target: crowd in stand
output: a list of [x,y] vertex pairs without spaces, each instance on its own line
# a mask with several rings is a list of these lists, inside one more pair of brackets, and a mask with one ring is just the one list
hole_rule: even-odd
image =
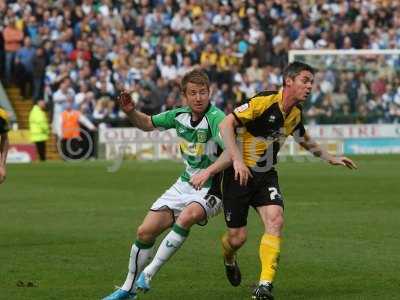
[[318,65],[322,71],[318,72],[315,77],[316,87],[310,99],[305,105],[305,114],[309,123],[350,123],[354,122],[367,123],[385,123],[400,122],[400,54],[376,55],[372,54],[364,55],[347,55],[321,56],[316,59],[308,58]]
[[[1,59],[4,84],[15,83],[20,85],[25,97],[45,100],[52,105],[55,118],[62,112],[67,102],[72,100],[76,109],[95,123],[105,122],[111,125],[120,125],[125,116],[115,104],[116,96],[121,89],[129,90],[141,111],[152,114],[183,105],[178,82],[183,74],[196,65],[206,70],[212,82],[212,102],[228,113],[243,100],[264,89],[276,89],[281,85],[282,69],[287,63],[289,49],[400,49],[400,2],[387,0],[315,0],[301,1],[279,0],[221,0],[80,0],[49,1],[45,0],[0,1]],[[379,62],[391,68],[390,75],[371,76],[371,69],[358,72],[343,72],[325,66],[316,76],[316,90],[305,109],[305,114],[311,122],[394,122],[400,120],[400,62],[389,64],[384,59],[375,63],[380,68]]]

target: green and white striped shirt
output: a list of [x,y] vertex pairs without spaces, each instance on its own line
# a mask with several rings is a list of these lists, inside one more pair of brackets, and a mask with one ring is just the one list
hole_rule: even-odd
[[[187,167],[180,177],[183,181],[188,182],[191,176],[201,170],[206,168],[216,160],[218,153],[218,149],[223,148],[223,143],[220,135],[218,126],[225,116],[223,112],[213,105],[209,105],[202,119],[197,122],[191,121],[191,109],[188,107],[184,107],[167,111],[151,117],[154,126],[160,130],[175,128],[180,142],[180,151]],[[210,185],[211,181],[209,181],[206,186]]]

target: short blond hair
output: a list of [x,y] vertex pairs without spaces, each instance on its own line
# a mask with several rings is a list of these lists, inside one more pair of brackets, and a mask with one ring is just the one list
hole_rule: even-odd
[[196,68],[185,74],[181,81],[181,89],[182,93],[186,92],[187,85],[189,82],[192,83],[202,85],[206,85],[208,90],[210,89],[210,83],[209,79],[207,75],[202,69]]

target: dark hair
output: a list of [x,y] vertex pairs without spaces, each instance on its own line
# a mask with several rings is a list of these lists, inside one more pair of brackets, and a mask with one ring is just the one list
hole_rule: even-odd
[[303,71],[308,71],[314,75],[315,71],[315,69],[309,65],[305,63],[297,61],[295,61],[291,63],[284,69],[283,74],[283,86],[287,85],[286,84],[286,80],[287,78],[291,78],[293,79]]
[[208,90],[209,90],[210,86],[210,82],[208,77],[206,73],[202,70],[198,68],[196,68],[186,73],[182,79],[181,84],[181,90],[184,94],[186,91],[187,85],[189,82],[192,83],[202,85],[206,85]]

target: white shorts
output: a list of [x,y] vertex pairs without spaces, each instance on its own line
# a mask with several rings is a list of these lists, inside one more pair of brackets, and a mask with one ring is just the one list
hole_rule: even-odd
[[208,218],[218,215],[222,210],[222,203],[221,199],[211,195],[207,195],[209,188],[203,188],[199,190],[194,189],[190,183],[183,181],[179,178],[165,193],[154,202],[149,210],[156,211],[168,209],[172,211],[175,220],[187,205],[194,202],[199,203],[203,208],[206,214],[207,218],[199,223],[199,225],[205,225]]

